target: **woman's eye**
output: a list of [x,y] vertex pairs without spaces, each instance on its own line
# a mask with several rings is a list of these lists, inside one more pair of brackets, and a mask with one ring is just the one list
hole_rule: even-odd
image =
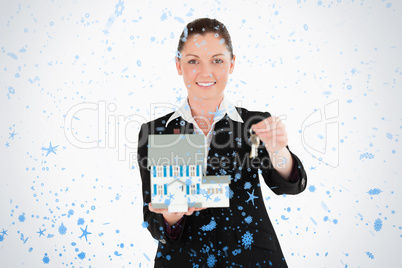
[[217,63],[222,63],[224,62],[220,59],[214,59],[214,61],[212,62]]
[[191,60],[187,63],[194,64],[198,63],[197,62],[196,60]]

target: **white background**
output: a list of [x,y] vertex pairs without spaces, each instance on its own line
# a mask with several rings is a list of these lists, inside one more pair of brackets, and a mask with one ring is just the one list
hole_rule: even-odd
[[[177,73],[173,62],[179,36],[186,23],[200,17],[214,17],[226,24],[231,34],[237,61],[226,91],[232,102],[251,110],[269,111],[272,115],[283,116],[289,134],[289,147],[302,160],[308,175],[307,189],[302,194],[294,196],[277,196],[264,185],[265,202],[290,267],[401,267],[402,230],[401,139],[402,20],[401,3],[395,0],[279,1],[204,1],[190,4],[185,1],[72,1],[1,1],[0,8],[0,259],[1,267],[127,267],[152,267],[157,244],[142,226],[141,180],[135,164],[136,141],[140,124],[170,112],[187,94],[182,79]],[[72,107],[79,109],[71,123],[65,121]],[[322,119],[304,128],[303,122],[316,118],[321,111]],[[337,116],[326,121],[324,110],[326,106]],[[99,127],[107,123],[105,136]],[[49,143],[57,148],[48,154]],[[65,137],[71,129],[75,139]],[[87,241],[82,234],[87,226]]]

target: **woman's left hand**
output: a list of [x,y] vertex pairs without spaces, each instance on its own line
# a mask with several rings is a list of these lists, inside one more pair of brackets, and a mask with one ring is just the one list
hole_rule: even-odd
[[271,116],[251,126],[252,129],[260,139],[264,143],[266,148],[269,152],[273,153],[277,152],[286,147],[288,143],[288,138],[285,125],[284,124],[279,117]]

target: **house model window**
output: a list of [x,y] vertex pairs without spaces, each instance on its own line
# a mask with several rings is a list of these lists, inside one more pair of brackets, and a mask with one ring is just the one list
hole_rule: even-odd
[[159,195],[163,195],[163,185],[158,185],[157,188],[157,194]]
[[191,165],[190,168],[190,176],[192,177],[196,176],[196,167],[193,165]]
[[179,166],[173,166],[173,177],[178,177],[179,175]]

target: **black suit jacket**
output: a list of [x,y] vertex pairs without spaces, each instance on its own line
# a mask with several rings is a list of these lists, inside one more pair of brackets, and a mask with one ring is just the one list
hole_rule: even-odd
[[262,144],[258,151],[258,157],[252,160],[248,157],[251,150],[249,138],[249,130],[252,125],[270,116],[270,113],[254,112],[235,107],[245,123],[233,121],[226,114],[215,126],[208,157],[207,175],[231,175],[230,189],[227,193],[230,198],[230,208],[209,208],[184,217],[181,234],[177,240],[172,240],[166,232],[166,227],[162,215],[149,211],[148,204],[151,200],[150,172],[147,168],[147,147],[149,134],[173,134],[175,129],[180,129],[180,134],[193,134],[193,125],[187,122],[180,117],[172,121],[165,127],[167,121],[173,113],[168,114],[155,120],[142,125],[139,136],[138,159],[142,181],[144,206],[143,211],[145,221],[152,236],[159,241],[155,262],[155,267],[287,267],[285,260],[272,224],[268,216],[261,191],[259,173],[263,177],[266,184],[277,194],[297,194],[305,190],[307,177],[300,160],[291,152],[298,174],[299,179],[295,182],[289,182],[282,178],[272,166],[268,153]]

